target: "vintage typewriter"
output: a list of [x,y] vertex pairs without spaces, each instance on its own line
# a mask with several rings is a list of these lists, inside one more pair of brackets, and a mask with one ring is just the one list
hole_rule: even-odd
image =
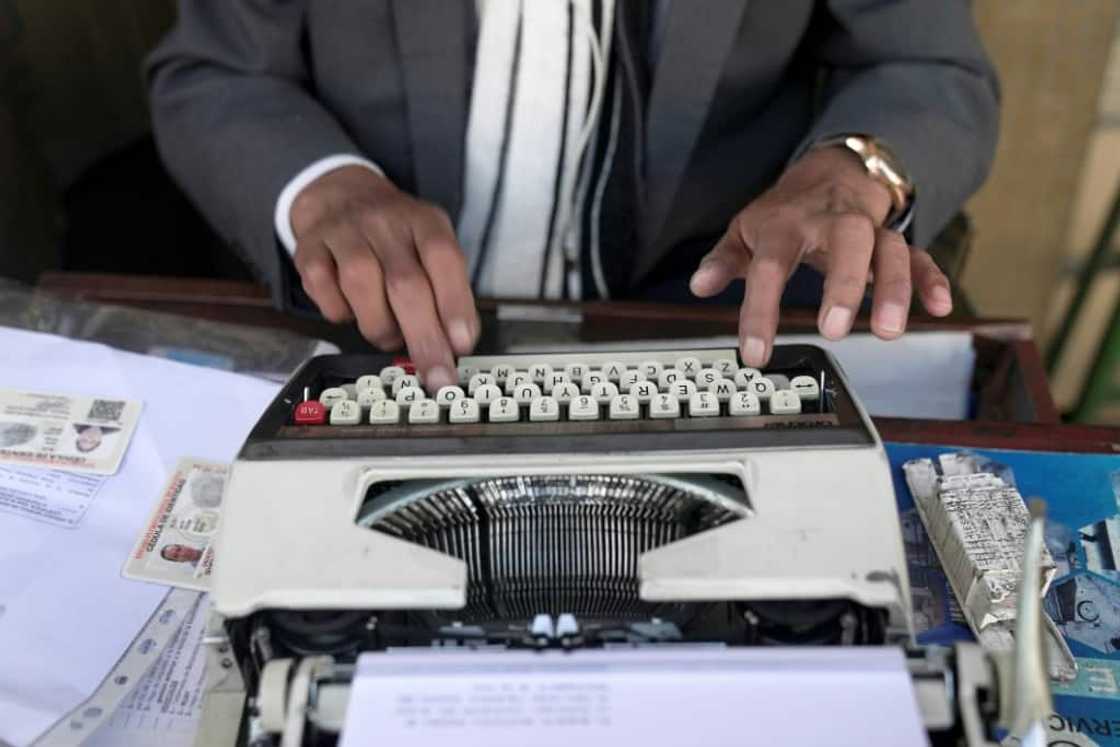
[[744,367],[733,350],[659,350],[462,357],[458,385],[429,392],[407,364],[377,354],[314,357],[294,375],[254,428],[231,472],[225,497],[212,590],[209,675],[202,743],[332,744],[342,724],[353,663],[360,654],[412,647],[556,649],[671,645],[780,646],[904,646],[930,733],[983,745],[994,711],[995,671],[977,648],[925,651],[913,648],[907,573],[888,462],[878,436],[833,358],[815,346],[778,346],[766,371]]

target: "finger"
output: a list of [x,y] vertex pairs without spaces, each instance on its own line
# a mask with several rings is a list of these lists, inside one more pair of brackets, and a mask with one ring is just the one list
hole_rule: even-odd
[[910,253],[911,272],[914,285],[924,306],[930,314],[938,317],[948,315],[952,310],[953,306],[949,280],[936,264],[927,251],[913,248]]
[[818,320],[819,329],[826,338],[834,340],[842,338],[849,332],[856,312],[866,291],[869,267],[875,244],[875,226],[869,217],[856,214],[842,214],[831,218],[826,240],[829,259],[829,265],[825,279],[822,303]]
[[904,332],[909,312],[912,295],[910,249],[903,238],[898,232],[880,228],[876,233],[876,242],[874,252],[874,285],[871,322],[872,332],[883,339],[894,339]]
[[335,323],[340,323],[353,318],[353,314],[339,287],[335,262],[329,250],[317,236],[299,244],[293,258],[294,264],[300,276],[302,285],[305,291],[326,319]]
[[701,261],[690,281],[690,289],[693,294],[702,298],[711,297],[723,291],[736,278],[745,276],[750,260],[750,252],[743,240],[735,220],[709,253]]
[[413,237],[421,263],[431,284],[440,318],[447,336],[457,354],[464,355],[470,352],[477,341],[481,327],[468,277],[465,257],[458,243],[449,220],[442,212],[434,210],[412,222]]
[[433,392],[443,386],[455,384],[458,380],[454,370],[454,357],[439,317],[430,282],[417,256],[410,230],[398,231],[383,222],[377,222],[366,233],[382,269],[387,298],[405,341],[410,357],[420,372],[428,389]]
[[796,251],[789,250],[778,254],[757,254],[747,269],[745,295],[740,314],[739,326],[741,358],[746,366],[761,367],[769,360],[778,324],[780,299],[786,282],[793,270],[797,257]]
[[389,350],[399,347],[401,334],[386,298],[382,269],[368,242],[357,228],[350,226],[339,226],[326,236],[326,243],[335,258],[338,267],[339,285],[355,316],[359,330],[364,337],[380,349]]

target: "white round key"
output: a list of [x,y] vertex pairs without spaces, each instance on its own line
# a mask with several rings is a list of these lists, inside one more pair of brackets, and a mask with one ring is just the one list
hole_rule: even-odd
[[478,401],[481,406],[488,407],[494,401],[504,396],[501,390],[496,384],[485,384],[478,387],[475,391],[473,397]]
[[440,407],[434,400],[428,399],[424,399],[411,404],[408,411],[408,420],[410,424],[435,424],[440,422]]
[[658,393],[658,388],[654,382],[650,381],[644,381],[636,383],[629,388],[629,394],[637,399],[640,404],[648,404]]
[[504,383],[507,377],[511,375],[515,372],[514,366],[509,364],[498,364],[493,366],[490,372],[498,384]]
[[790,381],[788,377],[783,374],[777,373],[769,373],[765,375],[770,378],[774,385],[775,390],[784,390],[790,388]]
[[553,372],[553,368],[550,364],[544,363],[533,363],[528,368],[528,373],[534,383],[541,384],[545,383],[548,378]]
[[675,367],[683,373],[687,378],[692,379],[699,373],[702,367],[701,361],[695,357],[682,357],[675,362]]
[[757,369],[749,367],[745,367],[740,369],[735,375],[733,380],[737,387],[743,389],[747,388],[752,380],[761,376],[761,372]]
[[331,408],[329,421],[331,425],[357,425],[361,419],[361,407],[356,401],[347,399],[335,403]]
[[609,404],[619,393],[618,387],[612,382],[602,382],[592,387],[589,393],[599,404]]
[[476,423],[480,421],[480,407],[479,403],[476,399],[465,398],[454,401],[448,411],[448,419],[450,423]]
[[359,393],[364,390],[373,388],[380,389],[382,386],[382,380],[378,375],[369,374],[358,377],[355,383],[356,388]]
[[722,378],[732,378],[738,369],[738,364],[734,359],[726,358],[714,360],[710,367],[718,372]]
[[490,373],[484,373],[480,372],[471,377],[467,385],[467,390],[469,394],[473,396],[478,388],[484,385],[497,385],[497,379]]
[[392,384],[392,391],[393,395],[398,394],[400,390],[406,387],[411,387],[420,388],[421,384],[418,376],[406,374],[395,379]]
[[632,385],[645,380],[645,374],[641,371],[637,369],[628,369],[620,378],[618,382],[619,390],[627,393]]
[[379,375],[383,386],[391,386],[397,378],[403,376],[407,373],[404,368],[397,366],[388,366],[382,368]]
[[575,382],[581,382],[584,375],[589,369],[588,365],[584,363],[569,363],[564,366],[564,371],[568,376],[570,381]]
[[663,366],[661,362],[654,360],[649,360],[639,364],[638,368],[644,375],[646,380],[652,380],[656,381],[663,369]]
[[550,421],[555,421],[559,420],[560,406],[557,400],[550,396],[542,396],[532,401],[529,412],[530,420],[535,422]]
[[555,371],[550,374],[542,384],[542,391],[551,393],[556,387],[564,383],[569,383],[570,380],[566,372],[561,371]]
[[606,375],[600,370],[587,370],[584,374],[581,380],[581,391],[587,395],[595,385],[607,381]]
[[371,407],[369,415],[369,422],[372,424],[395,424],[399,423],[400,417],[400,407],[396,402],[386,399],[376,401]]
[[793,378],[790,383],[790,388],[797,393],[802,401],[810,401],[817,400],[820,395],[820,389],[818,381],[811,376],[801,375]]
[[378,388],[371,388],[363,389],[358,392],[357,401],[358,405],[363,408],[370,408],[375,402],[387,399],[384,389]]
[[658,376],[657,380],[659,389],[666,390],[668,386],[678,381],[684,380],[686,377],[682,372],[675,368],[668,368],[661,371]]
[[692,417],[712,417],[719,416],[720,412],[719,402],[714,395],[707,392],[698,392],[689,397],[689,415]]
[[426,399],[426,395],[423,389],[417,386],[405,386],[396,393],[395,400],[398,405],[406,405]]
[[464,399],[466,395],[461,387],[453,385],[450,385],[439,388],[434,399],[439,406],[443,408],[449,408],[456,400]]
[[626,394],[616,395],[610,402],[608,417],[612,420],[627,420],[640,418],[640,405],[636,397]]
[[667,391],[674,396],[681,402],[688,402],[693,395],[697,393],[697,387],[694,381],[685,379],[675,382],[668,387]]
[[675,418],[680,418],[680,406],[679,401],[674,395],[661,393],[657,395],[650,403],[649,408],[649,416],[656,419]]
[[496,399],[490,403],[488,410],[488,415],[490,422],[496,423],[511,422],[518,422],[520,413],[518,405],[512,397],[504,396]]
[[714,368],[704,368],[696,375],[695,379],[698,390],[706,390],[710,384],[722,378],[722,374]]
[[775,391],[771,396],[768,403],[771,414],[778,415],[800,414],[801,410],[801,404],[799,396],[796,392],[788,389]]
[[773,381],[763,375],[752,380],[749,384],[747,388],[755,394],[760,400],[764,401],[768,400],[775,391]]
[[559,403],[563,405],[569,404],[572,400],[580,396],[580,388],[573,383],[567,382],[553,388],[550,394]]
[[708,385],[707,391],[715,396],[721,403],[730,401],[733,395],[736,393],[737,389],[732,381],[727,379],[720,379]]
[[475,366],[464,365],[460,364],[457,369],[460,385],[464,386],[468,386],[471,379],[480,372],[479,368]]
[[732,397],[729,402],[729,414],[733,416],[752,416],[761,414],[761,409],[760,402],[757,396],[751,392],[747,391],[738,391]]
[[504,385],[506,394],[512,396],[517,387],[523,384],[533,383],[528,373],[524,371],[517,371],[506,377]]
[[596,420],[599,418],[599,404],[593,397],[586,395],[582,395],[573,399],[569,405],[569,420],[577,421]]
[[337,403],[349,399],[345,389],[338,387],[331,387],[323,390],[319,396],[319,400],[322,405],[329,410]]
[[518,404],[523,406],[531,404],[531,402],[541,396],[541,391],[539,386],[534,383],[522,383],[517,386],[512,394],[513,397]]
[[627,369],[626,364],[618,361],[611,361],[603,364],[601,370],[608,380],[617,383],[620,379]]

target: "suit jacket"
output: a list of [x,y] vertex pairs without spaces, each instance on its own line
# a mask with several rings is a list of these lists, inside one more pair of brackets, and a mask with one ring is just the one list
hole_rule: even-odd
[[[917,184],[914,243],[926,244],[985,178],[994,152],[998,126],[998,85],[976,33],[967,0],[673,0],[668,6],[645,109],[645,159],[639,246],[631,248],[631,296],[675,280],[682,284],[733,214],[773,182],[790,159],[814,142],[836,134],[868,133],[888,142]],[[273,213],[280,190],[306,165],[329,154],[356,153],[372,158],[398,186],[445,208],[454,220],[462,201],[465,132],[477,34],[474,0],[181,0],[177,25],[150,57],[148,73],[156,138],[167,166],[208,219],[270,285],[278,304],[291,303],[293,268],[274,236]]]

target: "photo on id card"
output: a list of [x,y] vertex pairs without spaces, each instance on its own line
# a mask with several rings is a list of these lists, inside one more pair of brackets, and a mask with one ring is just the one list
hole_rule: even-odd
[[222,497],[229,465],[186,458],[180,461],[160,494],[160,498],[125,565],[122,574],[128,578],[166,584],[204,591],[208,589],[214,560],[211,544],[218,529]]

